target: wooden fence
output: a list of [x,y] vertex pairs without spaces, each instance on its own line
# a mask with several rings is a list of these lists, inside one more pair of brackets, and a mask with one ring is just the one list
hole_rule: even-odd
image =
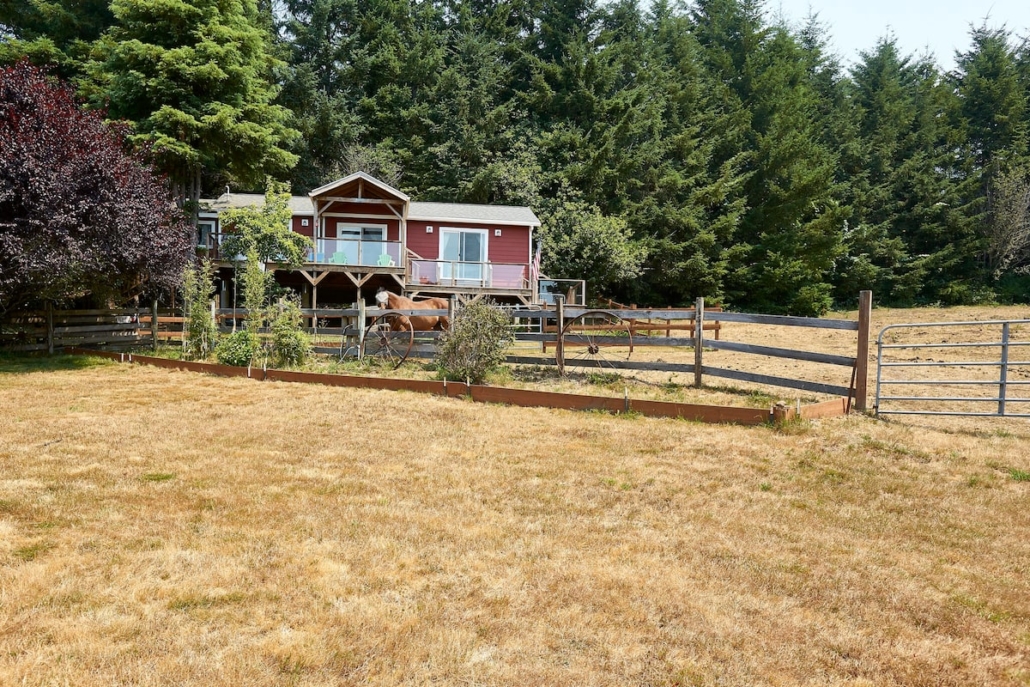
[[[724,312],[720,309],[706,308],[703,299],[698,299],[694,308],[603,308],[565,307],[560,298],[553,309],[508,309],[517,324],[516,342],[539,345],[542,352],[553,351],[553,355],[508,355],[506,361],[513,364],[554,365],[561,369],[598,367],[598,362],[578,359],[566,354],[571,348],[591,345],[589,324],[576,325],[581,318],[601,315],[620,321],[629,334],[625,348],[652,347],[688,348],[693,350],[694,363],[678,363],[626,360],[605,360],[603,367],[614,370],[671,372],[693,375],[695,386],[701,387],[706,376],[832,395],[852,399],[857,410],[867,410],[868,354],[872,293],[865,290],[859,296],[859,320],[846,320]],[[765,346],[723,340],[718,337],[728,323],[735,323],[855,332],[855,356]],[[705,365],[705,349],[729,351],[751,355],[818,363],[843,368],[839,385]],[[365,328],[360,326],[385,312],[359,303],[354,309],[303,310],[305,317],[327,321],[333,325],[310,330],[318,336],[336,338],[332,346],[317,346],[316,351],[322,353],[360,355]],[[434,358],[440,332],[417,332],[414,345],[407,356],[413,358]],[[405,315],[454,315],[453,308],[446,310],[391,311]],[[217,310],[219,318],[246,318],[246,310]],[[686,337],[667,335],[674,332],[688,333]],[[623,342],[609,340],[606,344],[618,346]],[[708,337],[705,332],[715,332],[716,338]],[[665,330],[666,336],[652,335]]]
[[147,337],[140,331],[139,312],[135,309],[69,310],[56,310],[49,308],[42,311],[17,312],[0,324],[0,349],[11,351],[54,351],[65,347],[90,346],[130,347],[140,345]]
[[[867,408],[868,352],[872,293],[867,291],[860,293],[858,321],[724,312],[706,307],[700,298],[693,308],[665,308],[593,309],[565,306],[560,298],[553,309],[508,309],[517,324],[516,341],[540,347],[541,355],[508,355],[509,364],[556,365],[559,369],[597,367],[597,363],[567,354],[571,350],[595,347],[593,320],[619,323],[619,332],[628,331],[625,341],[611,336],[597,347],[628,348],[660,346],[693,350],[693,364],[621,359],[605,360],[603,367],[614,370],[671,372],[693,375],[695,385],[700,387],[707,376],[833,395],[853,400],[858,411]],[[40,351],[72,346],[95,347],[155,346],[162,340],[173,343],[181,341],[183,317],[172,311],[158,311],[156,303],[148,310],[60,311],[25,313],[4,329],[0,344],[10,350]],[[856,332],[855,356],[763,346],[718,338],[727,323],[740,323]],[[367,323],[385,312],[358,302],[355,308],[302,310],[308,321],[328,323],[308,330],[315,335],[318,353],[360,356]],[[849,369],[850,374],[843,372],[839,385],[705,365],[705,349],[817,363]],[[434,358],[439,332],[419,332],[416,344],[405,354],[415,358]],[[224,332],[231,330],[230,321],[247,318],[246,309],[216,309],[212,304],[212,314]],[[391,311],[409,315],[454,315],[454,303],[448,310]],[[705,335],[714,330],[715,338]],[[672,336],[673,332],[690,336]]]

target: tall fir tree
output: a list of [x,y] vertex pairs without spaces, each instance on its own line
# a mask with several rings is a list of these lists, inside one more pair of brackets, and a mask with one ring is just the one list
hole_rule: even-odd
[[296,156],[286,149],[296,132],[287,126],[289,111],[272,103],[278,91],[273,79],[281,64],[270,52],[268,33],[257,26],[261,20],[254,0],[184,0],[170,4],[161,0],[113,0],[111,7],[117,22],[98,42],[91,73],[94,83],[91,94],[96,106],[106,106],[112,118],[126,120],[134,126],[133,142],[149,147],[159,167],[170,176],[177,196],[196,213],[204,170],[217,171],[245,185],[258,186],[268,174],[283,175],[296,163]]

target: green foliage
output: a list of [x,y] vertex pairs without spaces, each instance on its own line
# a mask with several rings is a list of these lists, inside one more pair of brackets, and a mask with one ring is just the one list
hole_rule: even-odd
[[270,326],[272,351],[271,356],[274,364],[278,366],[302,365],[311,352],[311,343],[309,335],[303,329],[303,319],[299,306],[292,298],[283,298],[274,307]]
[[252,251],[260,262],[276,262],[283,265],[296,266],[302,263],[311,244],[308,238],[292,231],[291,225],[292,211],[289,205],[291,195],[289,185],[267,178],[264,204],[254,207],[232,208],[221,213],[219,218],[225,233],[222,242],[222,250],[228,255],[250,255]]
[[[0,2],[0,61],[24,54],[79,75],[88,54],[94,56],[82,85],[98,106],[109,104],[111,116],[131,122],[136,141],[148,144],[183,198],[197,199],[202,174],[254,188],[266,174],[290,175],[298,192],[362,168],[423,200],[528,205],[541,215],[545,270],[553,277],[586,278],[591,292],[638,304],[684,304],[701,295],[735,308],[812,315],[835,303],[851,307],[858,289],[873,288],[878,304],[961,303],[987,299],[1030,300],[1021,276],[1029,259],[1013,246],[1013,200],[1030,164],[1030,48],[1007,30],[975,26],[952,74],[939,71],[932,58],[903,55],[892,38],[880,39],[847,70],[826,45],[827,30],[814,16],[795,28],[776,19],[762,0],[654,1],[647,10],[634,0],[415,2],[408,0],[286,0],[274,10],[257,0],[61,0]],[[243,255],[254,245],[263,260],[296,264],[308,246],[286,234],[271,189],[264,213],[236,218]]]
[[97,106],[107,107],[111,118],[129,120],[135,129],[134,142],[150,147],[153,157],[176,185],[180,197],[195,204],[200,195],[201,171],[214,169],[243,184],[257,185],[266,173],[285,173],[297,160],[286,148],[297,133],[286,125],[288,110],[272,103],[276,96],[275,73],[282,65],[270,51],[270,37],[262,26],[255,0],[112,0],[110,7],[116,22],[94,46],[95,59],[89,69],[92,82],[89,90]]
[[256,337],[260,329],[264,327],[267,316],[266,308],[268,285],[268,276],[263,269],[263,264],[259,259],[255,248],[251,248],[247,255],[242,274],[237,269],[243,292],[243,300],[247,313],[246,328]]
[[216,358],[220,364],[240,367],[249,366],[257,355],[260,343],[256,335],[248,330],[244,329],[222,337],[215,350]]
[[184,360],[205,360],[213,351],[216,343],[217,331],[210,309],[210,301],[214,294],[211,278],[212,270],[210,263],[206,259],[202,262],[188,265],[184,272],[181,289],[185,318],[184,327],[185,335],[183,343],[182,355]]
[[543,271],[553,278],[579,278],[589,274],[591,288],[603,294],[611,293],[613,288],[640,276],[646,252],[642,245],[631,238],[626,221],[618,217],[604,216],[598,208],[568,197],[564,192],[544,215],[544,223],[539,233],[545,257]]
[[487,298],[466,305],[459,310],[451,324],[451,330],[441,336],[437,361],[441,373],[447,379],[477,384],[482,382],[488,374],[503,363],[506,349],[515,340],[511,328],[511,318]]
[[1026,482],[1030,482],[1030,471],[1026,471],[1015,469],[1011,469],[1009,472],[1011,478],[1016,481]]

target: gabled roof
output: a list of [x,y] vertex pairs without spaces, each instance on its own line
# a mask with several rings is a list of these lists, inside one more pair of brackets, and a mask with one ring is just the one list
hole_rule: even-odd
[[[201,212],[214,212],[219,213],[230,208],[259,207],[264,205],[265,199],[263,194],[238,193],[226,193],[215,199],[200,199]],[[310,198],[303,196],[290,196],[289,207],[294,215],[314,215],[314,209]]]
[[529,207],[429,202],[411,202],[409,206],[408,219],[431,221],[481,222],[495,224],[511,224],[540,227],[540,221]]
[[371,176],[364,172],[358,171],[344,178],[332,182],[309,192],[308,196],[313,198],[319,196],[325,195],[331,191],[350,184],[358,180],[362,180],[383,192],[389,195],[406,202],[410,201],[409,196],[387,184]]
[[[312,191],[306,196],[292,196],[289,205],[294,215],[309,216],[315,214],[314,203],[316,197],[326,195],[336,189],[361,181],[369,185],[373,191],[394,197],[408,204],[407,219],[439,223],[453,222],[460,223],[503,224],[539,227],[541,223],[531,208],[523,206],[490,205],[434,202],[412,202],[407,195],[363,172],[357,172],[345,178],[332,182]],[[202,212],[218,213],[231,208],[264,206],[264,195],[245,193],[227,193],[214,200],[201,200]]]

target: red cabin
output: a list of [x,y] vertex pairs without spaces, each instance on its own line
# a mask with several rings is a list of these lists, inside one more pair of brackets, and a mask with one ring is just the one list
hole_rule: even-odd
[[[281,269],[272,264],[278,282],[302,292],[305,307],[347,305],[373,294],[379,286],[409,296],[430,295],[489,296],[504,303],[536,303],[554,288],[548,279],[542,282],[533,270],[533,231],[541,223],[529,207],[412,201],[406,194],[363,172],[358,172],[291,199],[291,230],[312,238],[313,246],[304,265],[297,269]],[[217,256],[219,233],[218,213],[229,208],[264,204],[262,195],[227,193],[215,200],[201,201],[199,247],[222,259],[223,277],[227,285],[232,273],[225,256]],[[223,289],[223,305],[228,305],[229,289]],[[575,301],[582,301],[582,287],[578,286]]]

